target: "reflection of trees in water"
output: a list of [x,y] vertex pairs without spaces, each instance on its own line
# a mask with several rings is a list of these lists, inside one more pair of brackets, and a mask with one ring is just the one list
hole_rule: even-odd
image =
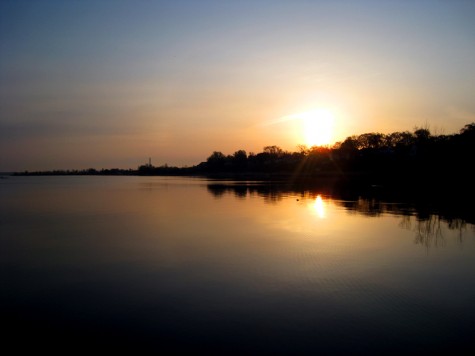
[[351,212],[357,213],[369,216],[379,216],[386,213],[391,214],[406,214],[410,212],[410,208],[406,205],[386,202],[375,198],[368,198],[358,197],[356,200],[342,201],[335,200],[335,203],[340,206],[342,206],[346,209]]
[[259,196],[267,203],[277,203],[287,196],[297,196],[301,200],[315,200],[317,196],[330,197],[333,203],[351,213],[364,215],[370,217],[377,217],[385,214],[401,216],[399,227],[415,232],[415,242],[428,248],[432,247],[443,246],[446,242],[444,235],[444,227],[458,231],[458,239],[461,244],[468,223],[475,234],[473,211],[470,203],[451,205],[443,201],[438,205],[418,202],[406,203],[396,203],[392,200],[387,198],[383,200],[379,197],[368,195],[360,195],[356,192],[347,192],[335,191],[326,187],[319,189],[310,189],[303,187],[280,184],[274,184],[255,182],[221,182],[208,184],[207,189],[214,197],[219,198],[226,194],[232,194],[239,199],[244,199],[248,196]]
[[412,216],[403,216],[399,226],[404,229],[414,231],[415,233],[415,243],[420,244],[428,248],[432,246],[441,246],[445,245],[445,241],[444,236],[442,232],[441,221],[440,217],[431,214],[428,218],[420,219],[416,217]]
[[[415,243],[420,244],[428,248],[441,246],[445,245],[446,241],[443,232],[443,228],[444,224],[449,230],[458,230],[458,240],[461,244],[463,241],[463,235],[467,228],[467,223],[463,220],[454,218],[450,219],[446,219],[439,215],[431,214],[423,218],[417,216],[403,216],[399,226],[405,229],[415,231]],[[475,232],[475,226],[472,227]]]
[[[357,200],[348,202],[335,202],[351,211],[368,216],[379,216],[383,214],[387,214],[401,216],[400,227],[405,229],[414,231],[415,235],[415,243],[425,246],[426,248],[442,246],[446,243],[443,231],[445,226],[450,230],[458,230],[458,239],[461,244],[464,233],[467,228],[467,223],[464,219],[451,215],[446,215],[442,212],[438,213],[434,213],[434,208],[413,204],[407,204],[384,202],[374,198],[363,198],[359,197]],[[475,232],[475,224],[471,227]]]
[[213,183],[207,185],[208,191],[216,198],[220,198],[227,194],[233,194],[236,198],[240,199],[244,199],[248,196],[258,196],[262,198],[265,202],[270,203],[274,203],[279,201],[283,199],[283,197],[287,195],[283,190],[274,186],[268,184],[250,183],[249,184],[241,183],[236,184],[230,183]]

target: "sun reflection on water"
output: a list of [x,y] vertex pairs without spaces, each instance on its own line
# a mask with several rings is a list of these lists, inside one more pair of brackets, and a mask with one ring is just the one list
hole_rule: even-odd
[[314,212],[318,217],[322,219],[326,217],[326,204],[322,198],[321,195],[317,195],[314,202],[311,205],[312,208]]

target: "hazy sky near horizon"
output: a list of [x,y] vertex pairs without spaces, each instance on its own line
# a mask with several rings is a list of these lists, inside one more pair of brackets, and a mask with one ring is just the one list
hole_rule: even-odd
[[475,118],[475,1],[342,1],[264,0],[242,1],[121,1],[8,1],[2,0],[0,7],[0,171],[88,168],[135,168],[152,157],[153,164],[192,165],[204,160],[215,150],[230,154],[239,149],[258,153],[265,145],[277,145],[291,151],[304,142],[302,121],[281,119],[303,112],[324,108],[334,115],[332,141],[340,141],[352,134],[411,130],[416,126],[428,126],[435,133],[453,134]]

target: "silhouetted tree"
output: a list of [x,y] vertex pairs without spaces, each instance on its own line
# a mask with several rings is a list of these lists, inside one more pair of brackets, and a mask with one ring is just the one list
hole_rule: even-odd
[[416,128],[416,130],[414,132],[416,139],[419,143],[428,141],[431,135],[429,129],[425,128]]
[[466,138],[467,139],[474,139],[475,141],[475,123],[471,123],[466,125],[460,130],[460,134]]
[[264,147],[263,152],[268,154],[276,158],[282,156],[282,154],[285,152],[279,147],[274,145],[272,146],[268,146]]
[[236,170],[241,171],[246,169],[247,167],[247,155],[246,151],[242,150],[238,150],[233,154],[232,159],[232,165],[234,170]]
[[379,133],[368,133],[360,135],[357,137],[358,147],[360,149],[377,149],[382,147],[384,142],[384,135]]
[[408,131],[403,131],[405,132],[395,132],[385,136],[386,146],[392,148],[397,149],[410,148],[415,142],[415,137],[412,133]]
[[347,137],[343,142],[338,149],[340,153],[340,157],[344,158],[345,159],[349,159],[353,157],[357,154],[358,150],[358,144],[357,140],[355,136],[350,136],[352,137]]
[[217,151],[214,151],[207,159],[207,167],[212,170],[219,170],[224,168],[226,164],[227,159],[225,155],[221,152]]

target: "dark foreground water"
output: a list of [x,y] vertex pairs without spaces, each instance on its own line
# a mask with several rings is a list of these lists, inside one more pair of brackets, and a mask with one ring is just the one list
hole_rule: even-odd
[[475,351],[475,227],[456,215],[447,218],[434,211],[421,211],[406,202],[356,198],[347,200],[310,190],[285,190],[265,185],[222,183],[198,179],[147,177],[12,177],[0,180],[2,346],[22,350],[47,351],[61,353],[104,351],[142,351],[232,354],[313,354],[320,352],[327,354],[388,354]]

